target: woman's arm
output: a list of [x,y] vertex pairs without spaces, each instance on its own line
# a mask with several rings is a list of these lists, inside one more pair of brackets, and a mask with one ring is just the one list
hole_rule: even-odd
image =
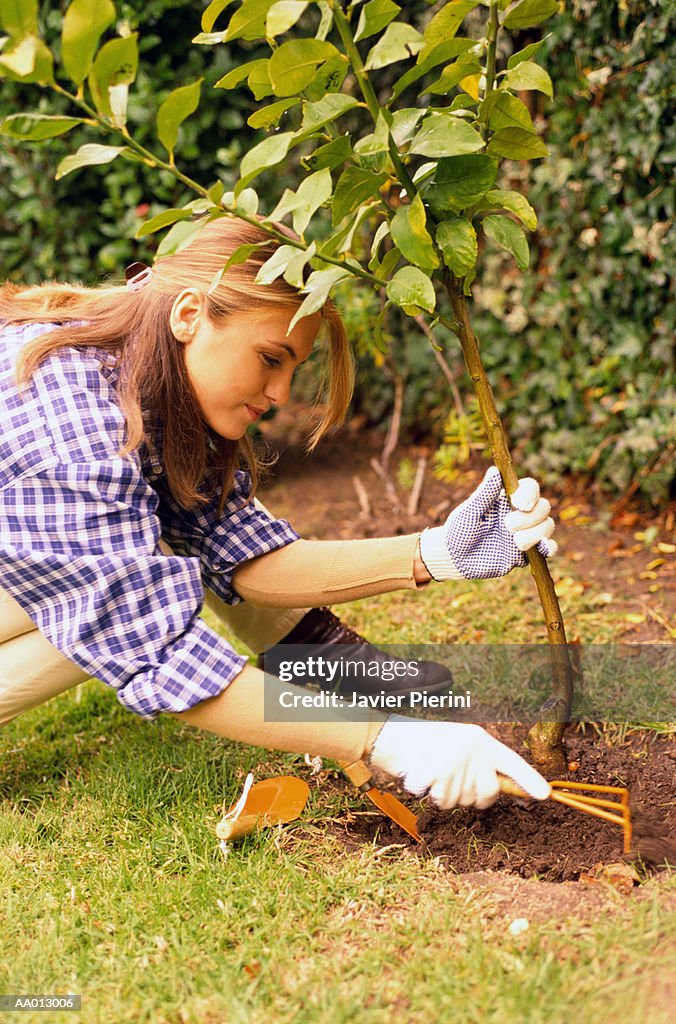
[[299,540],[285,547],[245,563],[236,570],[233,579],[234,588],[240,596],[254,605],[276,607],[301,607],[340,603],[401,589],[417,589],[431,579],[418,555],[419,534],[400,537],[345,541],[313,541]]
[[239,595],[256,606],[300,607],[349,601],[400,589],[419,589],[431,580],[469,579],[498,577],[526,563],[525,551],[537,544],[542,554],[548,556],[555,553],[557,544],[549,539],[554,529],[549,502],[540,497],[537,481],[525,478],[508,501],[504,492],[499,472],[491,466],[480,485],[468,499],[452,511],[443,525],[415,534],[401,537],[340,541],[297,541],[282,549],[248,561],[235,570],[232,584]]
[[350,762],[370,758],[373,766],[401,779],[405,789],[418,796],[428,795],[440,806],[446,808],[458,805],[489,806],[500,794],[500,776],[507,775],[535,798],[545,799],[551,791],[548,783],[517,754],[477,726],[446,722],[415,720],[393,715],[388,718],[373,712],[366,721],[352,721],[339,710],[324,707],[318,714],[299,711],[292,721],[275,720],[275,708],[283,691],[290,698],[308,699],[308,691],[278,680],[247,665],[222,694],[175,716],[195,726],[223,737],[279,750],[310,753]]
[[[311,690],[283,682],[247,664],[221,694],[174,716],[195,726],[225,738],[271,749],[299,753],[307,752],[338,760],[359,760],[369,755],[387,717],[373,710],[360,720],[329,706],[309,710],[301,703],[311,697]],[[296,697],[296,708],[277,714],[281,709],[293,704]]]

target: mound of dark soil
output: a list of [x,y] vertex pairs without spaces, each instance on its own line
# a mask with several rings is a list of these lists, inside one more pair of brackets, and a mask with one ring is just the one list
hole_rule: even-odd
[[[576,880],[600,864],[617,862],[623,859],[623,833],[619,827],[549,800],[542,803],[502,797],[489,810],[459,809],[443,812],[429,808],[418,817],[418,827],[430,855],[439,856],[452,870],[462,873],[490,869],[513,873],[526,878],[536,876],[552,881]],[[647,732],[635,732],[622,743],[609,744],[594,731],[569,734],[566,743],[569,762],[578,766],[569,775],[570,781],[628,786],[635,833],[629,860],[641,860],[647,867],[676,866],[676,799],[673,786],[676,774],[676,741]],[[377,834],[380,842],[402,842],[402,834],[397,826],[369,818],[367,823],[350,827],[352,838],[358,830],[371,840]],[[520,751],[525,729],[510,726],[491,731]]]

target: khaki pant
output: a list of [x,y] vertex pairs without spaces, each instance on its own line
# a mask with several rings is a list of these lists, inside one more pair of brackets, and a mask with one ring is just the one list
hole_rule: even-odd
[[[75,686],[87,678],[87,674],[55,648],[36,628],[33,622],[16,601],[4,590],[0,589],[0,727],[24,712]],[[227,605],[210,591],[206,591],[205,604],[231,632],[236,635],[256,654],[282,639],[305,614],[306,609],[283,609],[257,608],[245,603],[234,606]]]

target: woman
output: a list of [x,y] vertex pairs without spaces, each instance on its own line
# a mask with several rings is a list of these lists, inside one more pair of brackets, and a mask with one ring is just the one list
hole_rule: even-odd
[[[274,520],[252,498],[257,463],[245,432],[267,409],[287,402],[295,368],[309,356],[319,332],[326,334],[327,383],[323,418],[311,437],[311,446],[344,416],[352,389],[352,362],[342,322],[330,300],[318,313],[291,323],[302,299],[282,278],[260,287],[254,278],[276,247],[261,229],[227,218],[209,223],[190,245],[139,273],[125,287],[5,286],[0,293],[0,573],[1,584],[0,723],[90,675],[114,687],[122,704],[146,719],[166,712],[219,735],[272,748],[354,760],[369,756],[373,765],[401,778],[408,791],[428,794],[443,807],[461,804],[489,805],[499,793],[498,771],[511,776],[537,799],[549,795],[548,783],[518,756],[476,726],[420,721],[377,713],[349,722],[340,709],[325,711],[321,722],[283,721],[268,713],[280,693],[302,689],[272,681],[261,673],[198,617],[206,587],[220,608],[243,601],[254,610],[248,636],[258,633],[259,649],[284,637],[300,616],[284,619],[285,611],[341,602],[398,589],[419,589],[436,580],[499,576],[526,562],[522,552],[536,543],[546,556],[555,550],[549,508],[534,481],[522,481],[509,509],[496,469],[489,470],[480,488],[440,526],[411,536],[342,542],[303,541],[285,520]],[[248,260],[218,275],[229,256],[242,244],[257,245]],[[20,650],[28,633],[32,651],[28,671]]]

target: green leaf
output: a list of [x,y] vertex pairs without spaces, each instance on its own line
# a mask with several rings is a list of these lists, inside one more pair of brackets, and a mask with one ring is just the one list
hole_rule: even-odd
[[259,197],[255,190],[251,188],[244,188],[237,196],[235,206],[237,210],[249,216],[254,216],[258,213]]
[[436,300],[434,287],[429,277],[421,270],[416,267],[407,266],[400,269],[388,283],[386,287],[386,294],[391,301],[404,309],[407,314],[416,315],[421,310],[432,311],[435,307]]
[[504,27],[514,31],[520,31],[542,23],[561,10],[557,0],[520,0],[507,14],[503,22]]
[[500,84],[500,88],[508,88],[514,91],[525,90],[537,90],[552,98],[553,94],[553,88],[550,76],[541,66],[531,61],[523,61],[505,73]]
[[392,123],[390,127],[390,133],[398,149],[406,145],[410,140],[414,133],[420,118],[424,115],[425,111],[419,108],[403,108],[394,112],[392,116]]
[[360,164],[369,170],[377,172],[384,171],[387,163],[389,150],[389,126],[381,109],[378,114],[374,132],[357,141],[354,147],[354,153],[358,156]]
[[383,354],[387,354],[389,350],[389,345],[383,335],[383,328],[386,315],[391,307],[392,303],[388,301],[383,306],[379,312],[373,324],[372,335],[372,342],[376,349]]
[[368,55],[364,66],[365,70],[374,70],[382,68],[400,60],[409,59],[420,51],[424,44],[422,35],[412,26],[397,22],[389,25],[382,37],[370,51]]
[[487,192],[483,198],[477,212],[481,212],[485,209],[500,208],[506,209],[515,214],[529,230],[534,231],[537,226],[537,216],[534,209],[525,197],[520,193],[515,191],[498,189]]
[[384,221],[378,227],[373,237],[370,252],[370,258],[373,260],[377,260],[379,247],[384,238],[388,236],[390,232],[390,225],[388,221]]
[[82,119],[62,116],[31,114],[15,114],[4,118],[0,124],[0,132],[11,137],[25,141],[40,141],[62,135],[69,131],[77,125],[85,123]]
[[302,235],[306,229],[314,213],[332,197],[332,181],[330,171],[325,168],[314,173],[302,181],[296,193],[300,203],[293,212],[293,227],[297,234]]
[[160,242],[156,253],[157,257],[171,255],[181,250],[193,241],[212,218],[204,217],[195,221],[181,221],[174,224]]
[[245,243],[236,248],[220,270],[214,276],[210,284],[207,294],[213,293],[220,283],[226,271],[232,267],[245,263],[256,250],[268,244],[267,240],[263,242],[253,243]]
[[337,55],[319,66],[312,80],[304,90],[304,94],[308,101],[316,102],[323,98],[326,94],[340,92],[350,66],[348,56],[338,53]]
[[540,158],[548,155],[548,151],[544,143],[537,135],[520,128],[505,128],[495,133],[488,142],[487,150],[489,154],[514,160],[527,160]]
[[247,79],[247,83],[255,98],[258,101],[268,96],[273,95],[273,90],[269,74],[269,60],[265,60],[257,62],[257,66],[251,68]]
[[311,218],[318,208],[331,198],[332,188],[331,175],[329,169],[322,169],[304,179],[295,193],[287,188],[280,202],[270,216],[270,220],[279,220],[289,212],[293,213],[293,226],[297,234],[302,235],[307,227]]
[[402,9],[391,0],[371,0],[362,8],[354,39],[356,43],[379,32],[389,24]]
[[424,51],[419,51],[417,64],[398,79],[392,90],[392,98],[396,99],[407,87],[422,77],[435,67],[465,53],[477,44],[475,40],[464,38],[456,38],[435,45],[427,54],[425,59],[421,60]]
[[284,280],[294,288],[301,289],[304,284],[307,265],[314,256],[316,252],[316,243],[313,241],[306,250],[301,249],[297,249],[294,256],[289,259],[283,273]]
[[511,127],[518,127],[535,134],[536,130],[527,107],[521,100],[506,91],[492,90],[480,107],[479,114],[481,120],[489,125],[491,129],[496,130]]
[[363,204],[349,217],[345,219],[342,226],[331,234],[321,247],[320,255],[334,255],[349,252],[352,248],[355,235],[362,223],[373,214],[376,208],[380,205],[378,199]]
[[240,180],[234,190],[237,195],[247,184],[263,171],[275,165],[284,159],[295,136],[293,132],[273,134],[255,146],[244,155],[240,165]]
[[312,80],[318,65],[331,58],[339,55],[337,49],[330,43],[315,39],[306,38],[291,40],[283,44],[274,51],[269,63],[270,78],[275,95],[286,96],[297,94],[307,87]]
[[233,15],[229,23],[224,40],[229,42],[240,38],[246,40],[255,40],[265,37],[265,24],[268,11],[275,0],[244,0],[241,6]]
[[482,70],[481,64],[473,57],[468,55],[448,65],[442,72],[439,78],[425,88],[422,92],[437,95],[445,95],[465,78],[474,75],[480,74]]
[[434,113],[426,117],[420,129],[412,140],[409,151],[411,153],[434,158],[459,155],[476,152],[484,147],[484,141],[479,133],[466,123],[453,115]]
[[327,124],[332,123],[348,110],[358,105],[358,100],[354,97],[339,93],[329,93],[317,102],[303,102],[303,119],[299,130],[299,134],[308,134],[316,132]]
[[442,212],[449,209],[458,212],[476,203],[495,183],[498,165],[497,160],[485,154],[476,154],[446,158],[439,161],[434,182],[426,192],[425,198],[433,210]]
[[300,250],[295,246],[285,244],[278,247],[267,261],[260,268],[255,279],[255,283],[259,285],[269,285],[284,273],[289,262],[296,254]]
[[268,9],[266,20],[266,35],[267,39],[273,39],[289,30],[297,22],[308,6],[308,0],[279,0]]
[[466,15],[477,5],[477,0],[450,0],[432,18],[425,29],[424,33],[425,49],[419,59],[425,60],[429,51],[439,43],[446,42],[455,36]]
[[310,155],[302,159],[302,165],[311,170],[319,170],[325,167],[331,170],[341,165],[352,156],[352,148],[349,135],[344,135],[318,148]]
[[236,248],[224,265],[223,271],[246,262],[255,251],[260,248],[269,244],[268,240],[256,243],[245,243]]
[[201,25],[203,32],[207,33],[211,32],[216,21],[220,15],[230,4],[233,0],[213,0],[204,11],[201,20]]
[[410,205],[401,206],[393,216],[390,226],[390,233],[395,244],[406,259],[417,266],[427,269],[439,267],[439,259],[434,249],[433,241],[427,229],[425,208],[421,196],[417,193]]
[[395,246],[384,254],[382,261],[374,259],[369,262],[369,270],[381,279],[388,280],[390,276],[394,271],[401,258],[401,253]]
[[42,40],[34,36],[25,36],[18,42],[3,50],[0,56],[0,75],[26,83],[45,83],[49,84],[54,81],[53,72],[53,58],[51,52]]
[[315,34],[315,38],[325,40],[333,25],[333,12],[327,0],[318,0],[318,4],[321,14],[319,25]]
[[135,235],[137,239],[153,233],[179,221],[188,220],[192,217],[193,211],[189,209],[177,209],[176,208],[166,210],[154,216],[142,224],[138,229]]
[[192,43],[198,45],[212,45],[224,43],[226,34],[225,30],[220,32],[201,32],[192,38]]
[[18,42],[27,37],[32,36],[37,37],[39,32],[38,23],[38,0],[0,0],[0,24],[12,39]]
[[514,255],[518,266],[522,270],[526,270],[529,265],[529,250],[528,243],[522,228],[508,217],[501,215],[492,215],[485,218],[482,222],[482,227],[487,237],[492,239],[499,245]]
[[198,108],[202,78],[190,84],[173,90],[167,97],[160,106],[157,113],[157,133],[160,141],[172,157],[177,140],[179,126]]
[[207,194],[210,201],[215,205],[219,205],[222,201],[225,189],[222,181],[217,180],[208,190]]
[[118,86],[129,85],[135,80],[138,64],[137,34],[133,34],[127,37],[113,39],[103,45],[97,54],[89,74],[88,83],[98,111],[104,117],[113,118],[110,90]]
[[475,266],[478,254],[478,248],[475,230],[471,222],[465,218],[459,218],[443,221],[438,225],[436,233],[436,241],[442,252],[445,265],[458,277],[463,277]]
[[303,292],[308,293],[290,323],[287,334],[291,332],[295,326],[302,318],[312,315],[320,310],[326,302],[333,287],[338,281],[350,276],[348,271],[341,267],[332,267],[326,270],[313,271],[303,288]]
[[281,100],[271,104],[257,111],[248,118],[247,122],[251,127],[269,129],[277,126],[283,114],[299,102],[298,96],[293,98]]
[[524,61],[528,60],[537,53],[544,41],[551,37],[551,32],[541,39],[527,46],[521,50],[513,54],[509,58],[507,62],[507,68],[511,69]]
[[332,222],[334,226],[371,196],[378,194],[380,189],[388,177],[385,173],[375,174],[362,168],[352,166],[347,168],[338,180],[335,191],[332,208]]
[[116,13],[112,0],[99,0],[95,4],[88,0],[72,0],[64,16],[62,32],[62,61],[68,77],[78,86],[82,84],[92,65],[99,40],[104,31],[115,21]]
[[426,161],[417,168],[412,178],[414,184],[423,184],[428,183],[433,176],[437,168],[439,161],[431,160],[433,161]]
[[56,180],[59,180],[69,173],[82,167],[106,164],[115,159],[127,147],[121,146],[109,146],[98,144],[85,144],[74,153],[66,157],[59,163],[55,176]]
[[464,111],[468,111],[477,106],[477,101],[471,96],[463,92],[456,95],[449,106],[444,108],[445,112]]
[[216,81],[214,88],[233,89],[249,76],[253,70],[268,63],[268,59],[257,59],[259,60],[249,61],[234,68]]

